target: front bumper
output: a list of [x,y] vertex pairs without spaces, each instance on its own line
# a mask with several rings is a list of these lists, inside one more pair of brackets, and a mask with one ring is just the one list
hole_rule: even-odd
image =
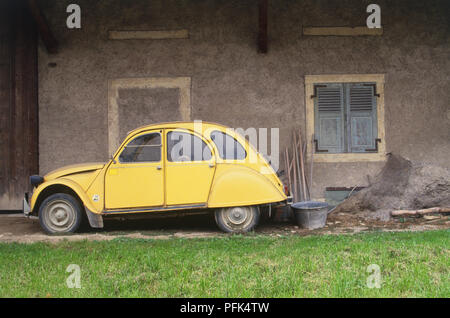
[[23,206],[22,210],[25,215],[25,216],[29,216],[31,213],[31,208],[29,202],[29,194],[27,191],[24,195],[23,204]]

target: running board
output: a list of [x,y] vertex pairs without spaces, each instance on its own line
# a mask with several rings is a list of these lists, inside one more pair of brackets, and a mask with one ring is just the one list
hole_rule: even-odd
[[170,211],[188,209],[202,208],[206,208],[208,206],[205,204],[196,204],[192,205],[182,205],[163,207],[150,208],[138,209],[133,209],[111,210],[106,210],[101,213],[104,214],[113,214],[128,213],[149,212],[156,211],[160,212],[165,211]]

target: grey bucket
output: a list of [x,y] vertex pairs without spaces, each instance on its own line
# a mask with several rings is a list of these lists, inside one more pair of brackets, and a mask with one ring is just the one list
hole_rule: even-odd
[[299,226],[309,229],[316,229],[324,227],[326,223],[328,211],[328,204],[324,202],[308,201],[303,202],[298,202],[291,205],[296,219]]

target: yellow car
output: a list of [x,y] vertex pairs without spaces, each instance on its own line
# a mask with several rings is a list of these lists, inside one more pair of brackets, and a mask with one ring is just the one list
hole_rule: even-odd
[[175,122],[150,125],[138,128],[129,133],[109,162],[73,165],[52,171],[43,177],[34,175],[29,178],[35,188],[31,197],[25,194],[23,211],[27,215],[39,216],[41,226],[48,233],[76,232],[85,216],[93,228],[103,228],[103,216],[122,214],[164,212],[168,214],[178,210],[197,209],[207,209],[214,212],[216,221],[219,227],[226,232],[246,232],[252,230],[258,223],[260,216],[260,207],[282,202],[287,199],[283,186],[273,169],[263,156],[244,138],[233,130],[219,124],[200,122]]

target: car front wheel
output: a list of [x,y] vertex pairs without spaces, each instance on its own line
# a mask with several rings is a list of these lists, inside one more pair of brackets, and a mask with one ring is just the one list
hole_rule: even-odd
[[226,232],[235,233],[249,232],[249,231],[253,230],[258,223],[259,222],[260,214],[259,208],[255,206],[246,206],[242,207],[237,207],[223,208],[216,210],[215,214],[215,218],[216,222],[220,229]]
[[68,233],[75,232],[80,226],[82,219],[82,210],[78,201],[71,195],[63,193],[58,193],[48,196],[42,203],[39,209],[39,220],[42,227],[48,234],[61,233]]

